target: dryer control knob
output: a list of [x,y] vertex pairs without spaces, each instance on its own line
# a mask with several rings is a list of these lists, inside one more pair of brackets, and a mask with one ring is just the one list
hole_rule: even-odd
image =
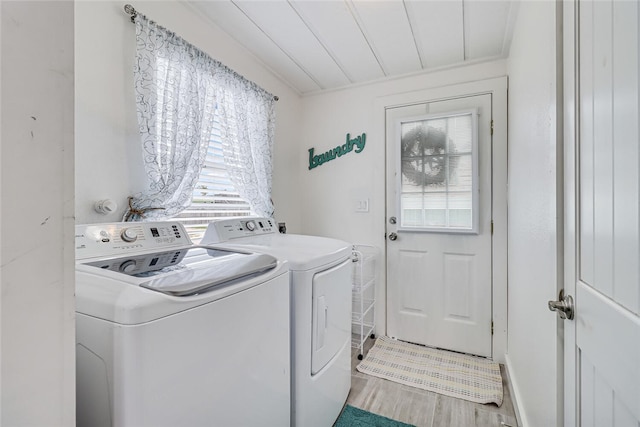
[[136,231],[129,228],[128,228],[121,230],[121,237],[123,241],[128,242],[132,242],[136,241],[138,237]]
[[247,223],[246,221],[245,227],[250,231],[254,231],[256,229],[256,225],[254,221],[248,221]]
[[127,260],[120,265],[119,270],[124,273],[130,273],[134,271],[136,266],[136,261],[134,260]]

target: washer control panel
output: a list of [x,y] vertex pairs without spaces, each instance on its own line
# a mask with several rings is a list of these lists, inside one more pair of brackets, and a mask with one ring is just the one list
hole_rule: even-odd
[[109,257],[102,259],[86,262],[86,265],[88,265],[129,275],[139,275],[151,272],[165,268],[179,265],[191,248],[187,247],[185,248],[176,248],[169,251],[135,254],[126,254],[122,257],[115,258]]
[[[112,223],[81,225],[77,225],[75,230],[76,260],[98,257],[110,256],[148,250],[190,245],[191,242],[183,225],[178,222],[122,222],[118,223]],[[133,267],[123,266],[125,270]]]
[[244,237],[278,233],[278,225],[274,218],[253,217],[249,217],[245,219],[226,219],[213,221],[209,224],[206,232],[201,243],[218,243]]

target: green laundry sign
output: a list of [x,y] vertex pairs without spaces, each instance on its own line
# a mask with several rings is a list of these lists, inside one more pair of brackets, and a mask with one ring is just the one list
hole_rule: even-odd
[[347,154],[353,151],[356,153],[360,153],[364,150],[366,141],[366,134],[364,133],[351,139],[350,134],[346,134],[346,140],[345,144],[338,146],[333,149],[317,155],[314,154],[314,148],[309,148],[309,165],[308,169],[310,170],[336,158]]

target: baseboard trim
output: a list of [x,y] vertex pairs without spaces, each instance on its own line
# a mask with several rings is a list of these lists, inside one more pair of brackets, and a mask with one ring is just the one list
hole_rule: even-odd
[[510,394],[512,397],[513,405],[518,427],[528,427],[530,425],[519,409],[519,402],[522,402],[520,390],[517,383],[514,378],[510,373],[512,365],[508,352],[505,356],[505,370],[507,377],[507,384],[510,389]]

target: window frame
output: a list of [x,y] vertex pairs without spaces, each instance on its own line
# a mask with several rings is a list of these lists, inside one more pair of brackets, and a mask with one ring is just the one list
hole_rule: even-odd
[[[397,232],[406,232],[461,234],[479,234],[479,191],[478,132],[478,113],[476,108],[440,113],[432,113],[401,118],[396,120],[396,175],[395,179],[396,197],[396,213],[398,211]],[[401,152],[402,144],[402,124],[464,116],[471,115],[471,148],[472,182],[471,191],[472,195],[471,214],[471,227],[467,228],[444,226],[408,226],[403,223],[402,198],[402,156]],[[451,154],[446,153],[442,155],[447,161]],[[448,189],[444,192],[447,196],[447,200],[450,193]],[[424,200],[424,191],[420,194]],[[445,212],[450,210],[447,205]],[[421,211],[425,211],[424,206]]]

